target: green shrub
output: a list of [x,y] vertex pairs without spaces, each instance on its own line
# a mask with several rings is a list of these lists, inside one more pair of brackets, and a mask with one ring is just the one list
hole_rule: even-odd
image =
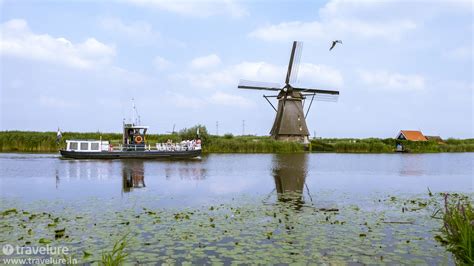
[[[229,153],[233,152],[248,153],[275,153],[300,152],[304,150],[304,146],[297,143],[276,141],[267,136],[235,136],[228,134],[221,136],[209,135],[206,128],[202,124],[186,129],[180,130],[178,134],[148,134],[145,141],[150,144],[166,142],[168,139],[178,143],[183,140],[196,138],[198,126],[203,144],[203,153],[216,152]],[[474,152],[474,139],[461,140],[457,139],[448,139],[445,144],[439,144],[434,141],[421,142],[401,141],[394,139],[379,139],[375,138],[359,139],[346,138],[342,139],[328,138],[330,139],[315,139],[311,140],[312,151],[319,152],[340,152],[363,153],[385,153],[394,151],[397,143],[401,143],[407,151],[416,153],[427,152]],[[60,147],[64,147],[66,139],[100,139],[107,140],[116,146],[122,142],[122,133],[92,133],[64,132],[62,141],[56,145],[56,132],[9,131],[1,131],[0,136],[0,152],[57,152]]]
[[449,202],[448,195],[447,193],[445,196],[445,204],[443,218],[443,225],[442,232],[443,236],[438,238],[455,256],[457,264],[462,265],[474,265],[474,212],[472,204],[469,200],[464,200],[460,199],[456,202]]

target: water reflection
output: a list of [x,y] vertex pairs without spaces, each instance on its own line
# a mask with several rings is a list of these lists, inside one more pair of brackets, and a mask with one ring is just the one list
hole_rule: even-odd
[[273,174],[278,201],[284,203],[289,203],[294,208],[298,210],[302,207],[304,203],[303,194],[307,172],[307,154],[303,153],[299,154],[275,154],[273,160]]
[[419,176],[424,175],[424,173],[423,169],[425,169],[423,158],[427,157],[425,156],[421,156],[418,154],[403,154],[400,158],[401,161],[399,170],[400,176]]
[[123,160],[122,163],[122,192],[129,192],[136,188],[141,188],[146,187],[145,182],[145,178],[144,164],[142,160]]
[[167,164],[164,170],[165,172],[166,180],[170,180],[177,177],[182,180],[195,180],[200,181],[206,179],[206,170],[200,162],[196,161],[185,161],[174,164]]

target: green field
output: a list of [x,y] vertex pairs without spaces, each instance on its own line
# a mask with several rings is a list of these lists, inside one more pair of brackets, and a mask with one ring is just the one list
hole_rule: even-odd
[[[97,139],[108,140],[115,144],[120,144],[122,136],[121,133],[91,133],[63,132],[63,137],[61,143],[56,144],[56,132],[10,131],[0,131],[0,152],[57,152],[59,148],[65,146],[65,140],[70,139]],[[203,153],[283,153],[302,152],[306,149],[303,145],[291,142],[282,142],[276,141],[267,136],[235,136],[228,134],[221,136],[209,135],[204,127],[200,127],[200,131],[203,142]],[[317,152],[360,153],[388,153],[395,152],[397,140],[391,138],[385,139],[372,138],[362,139],[341,139],[328,138],[311,140],[311,151]],[[474,139],[448,139],[442,144],[433,141],[421,142],[399,141],[405,148],[409,152],[418,153],[433,152],[474,152]],[[175,142],[187,139],[192,139],[196,137],[196,127],[183,130],[175,134],[152,134],[147,136],[147,143],[153,144],[159,142],[166,142],[169,138]]]

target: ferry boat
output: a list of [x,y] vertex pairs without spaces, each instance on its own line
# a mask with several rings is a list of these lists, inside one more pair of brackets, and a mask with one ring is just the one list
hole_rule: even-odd
[[59,151],[63,158],[78,159],[156,159],[160,158],[165,159],[180,159],[195,158],[201,156],[201,143],[200,139],[183,141],[179,143],[173,143],[169,141],[166,143],[158,143],[153,146],[146,141],[146,132],[149,127],[145,126],[123,123],[123,136],[122,143],[115,148],[109,141],[95,140],[66,140],[66,148]]

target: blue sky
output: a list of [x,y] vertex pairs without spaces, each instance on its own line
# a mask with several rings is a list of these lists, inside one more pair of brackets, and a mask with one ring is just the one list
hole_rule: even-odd
[[[315,102],[307,119],[309,131],[323,137],[394,137],[400,129],[422,130],[425,134],[461,138],[473,138],[473,5],[471,1],[262,1],[172,1],[150,0],[93,1],[2,1],[1,5],[0,73],[1,113],[0,130],[25,130],[54,131],[58,126],[67,131],[87,131],[120,132],[122,118],[130,118],[130,98],[134,98],[143,123],[150,125],[152,134],[170,131],[175,123],[178,129],[203,123],[212,134],[216,132],[215,123],[219,120],[219,133],[241,134],[244,119],[246,133],[267,135],[272,125],[275,113],[262,97],[261,91],[237,90],[238,79],[247,79],[283,83],[292,40],[304,41],[298,83],[310,87],[341,90],[339,102]],[[330,41],[340,38],[344,43],[329,52]]]

